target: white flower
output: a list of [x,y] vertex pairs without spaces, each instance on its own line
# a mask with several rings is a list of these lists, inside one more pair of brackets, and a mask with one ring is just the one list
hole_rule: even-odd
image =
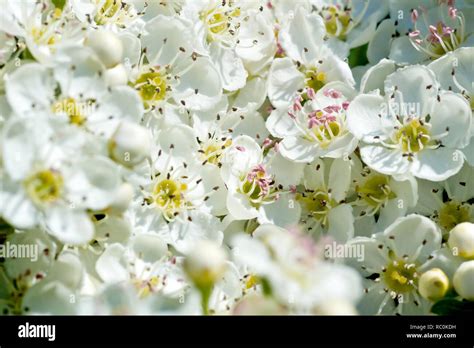
[[103,158],[77,157],[73,160],[69,160],[70,153],[66,152],[65,143],[61,149],[58,141],[55,145],[54,140],[60,140],[49,126],[37,120],[35,125],[22,120],[12,119],[4,129],[2,146],[5,171],[2,175],[2,189],[0,193],[2,197],[0,209],[3,218],[18,228],[30,228],[41,225],[50,233],[66,244],[80,245],[92,240],[94,229],[86,209],[98,210],[107,208],[115,198],[115,193],[121,182],[117,168],[109,161]]
[[[222,93],[222,86],[219,74],[209,58],[198,55],[193,49],[191,41],[192,33],[187,23],[177,18],[171,18],[159,15],[145,25],[146,34],[142,36],[143,53],[139,62],[130,62],[138,65],[133,70],[133,85],[140,95],[147,110],[155,109],[162,113],[164,105],[169,102],[193,110],[202,110],[209,109],[220,100]],[[146,55],[149,64],[143,64],[143,60]]]
[[429,303],[419,295],[418,290],[419,277],[428,267],[427,261],[432,258],[431,254],[441,247],[441,232],[434,222],[422,216],[416,215],[409,215],[398,219],[383,232],[376,234],[372,238],[362,237],[357,237],[347,243],[352,246],[361,245],[364,249],[364,257],[362,261],[354,258],[347,258],[347,262],[359,270],[365,278],[365,294],[360,303],[359,308],[362,314],[427,314],[429,310]]
[[351,205],[345,202],[350,187],[351,171],[351,162],[349,158],[347,159],[326,159],[328,160],[317,159],[310,165],[305,166],[302,185],[295,188],[296,192],[296,201],[301,205],[302,211],[302,215],[301,222],[305,230],[316,237],[321,237],[322,234],[327,234],[336,241],[344,243],[354,236],[354,219]]
[[232,244],[233,255],[237,263],[248,265],[249,269],[262,281],[267,283],[267,294],[271,295],[280,303],[294,309],[298,313],[309,313],[324,302],[330,300],[343,300],[354,304],[361,296],[361,284],[357,274],[345,266],[326,263],[321,261],[314,245],[306,236],[288,231],[269,224],[265,224],[257,228],[251,236],[241,234],[234,237]]
[[395,180],[393,177],[376,172],[365,166],[364,167],[355,155],[353,158],[352,178],[351,182],[353,191],[349,197],[353,205],[355,220],[355,234],[362,236],[370,236],[374,233],[382,231],[392,223],[399,217],[404,216],[409,210],[415,206],[418,200],[418,191],[417,180],[412,177],[408,177],[404,180]]
[[26,46],[34,57],[44,64],[49,65],[52,56],[60,46],[76,43],[81,40],[81,29],[83,28],[79,22],[70,16],[68,12],[55,7],[48,1],[43,0],[39,1],[32,0],[18,1],[1,0],[0,5],[2,8],[2,13],[0,17],[0,30],[8,34],[16,36],[24,41],[22,48]]
[[[470,132],[472,113],[467,103],[463,97],[452,92],[438,92],[438,84],[432,72],[423,66],[409,66],[388,76],[385,82],[385,97],[375,94],[363,94],[356,97],[348,107],[348,129],[363,142],[360,147],[362,159],[367,165],[381,173],[402,178],[410,174],[416,177],[436,181],[441,181],[455,174],[461,169],[464,159],[459,149],[467,145]],[[449,117],[456,113],[456,118]]]
[[[228,189],[227,202],[227,207],[232,217],[238,220],[258,218],[262,222],[278,222],[284,226],[289,226],[296,223],[300,214],[299,206],[295,205],[291,206],[288,188],[298,182],[302,173],[302,166],[293,165],[293,169],[277,152],[263,158],[263,151],[257,143],[250,137],[244,135],[235,138],[225,153],[222,162],[221,175]],[[272,173],[272,167],[278,165],[280,178]],[[286,215],[283,219],[282,213]],[[287,163],[280,163],[281,160]]]
[[465,9],[457,7],[458,2],[443,1],[439,2],[419,0],[408,2],[403,2],[393,0],[389,1],[390,12],[390,18],[385,20],[379,25],[373,38],[368,47],[368,57],[370,62],[375,63],[379,60],[386,57],[398,62],[412,64],[438,58],[449,52],[463,46],[471,46],[474,38],[468,25],[472,12],[468,4]]
[[457,225],[464,222],[474,222],[474,210],[472,202],[474,183],[472,179],[474,169],[468,165],[466,163],[461,170],[455,175],[443,182],[432,182],[425,180],[418,180],[419,198],[417,205],[411,211],[430,217],[433,220],[442,228],[443,234],[447,235]]
[[[472,66],[472,56],[474,53],[474,47],[466,47],[464,48],[460,48],[453,52],[448,53],[442,57],[429,64],[429,68],[435,72],[442,88],[445,90],[451,90],[461,94],[468,102],[470,104],[471,110],[474,110],[474,86],[472,82],[474,78]],[[471,139],[469,145],[462,150],[468,163],[472,166],[474,165],[474,122],[471,126]]]
[[279,31],[279,39],[287,57],[274,59],[270,69],[269,76],[268,96],[272,104],[276,107],[286,104],[294,98],[297,91],[306,87],[311,88],[316,92],[327,83],[333,81],[341,81],[351,85],[355,84],[348,64],[335,55],[324,43],[325,29],[322,18],[316,13],[305,13],[304,7],[298,7],[292,18],[283,23]]
[[311,3],[316,7],[316,11],[320,14],[324,21],[327,33],[330,38],[329,44],[342,58],[348,56],[348,51],[352,48],[360,46],[365,44],[371,40],[375,33],[377,23],[388,13],[388,1],[364,0],[311,0]]
[[351,99],[356,95],[350,87],[338,82],[328,84],[316,93],[313,89],[308,87],[304,92],[296,96],[293,103],[288,106],[279,108],[273,111],[267,120],[267,126],[273,135],[284,139],[279,144],[279,150],[283,156],[296,162],[310,162],[319,157],[326,157],[339,158],[348,155],[354,151],[358,142],[347,129],[346,122],[346,111]]
[[138,122],[143,112],[143,107],[136,92],[128,86],[123,86],[108,88],[102,77],[104,70],[103,66],[91,49],[81,48],[73,46],[62,50],[56,66],[51,69],[37,63],[27,64],[22,66],[8,76],[6,87],[6,93],[8,101],[14,111],[22,117],[30,117],[39,113],[43,113],[53,120],[76,126],[80,129],[84,129],[106,138],[110,137],[121,120],[128,120],[132,122]]

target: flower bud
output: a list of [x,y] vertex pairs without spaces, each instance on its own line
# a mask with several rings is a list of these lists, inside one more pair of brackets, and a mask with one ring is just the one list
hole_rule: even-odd
[[454,287],[456,291],[459,295],[465,299],[470,301],[474,301],[474,260],[468,261],[463,263],[456,271],[453,278]]
[[122,43],[115,33],[107,30],[97,30],[90,33],[86,40],[86,45],[92,48],[102,62],[107,68],[111,68],[115,66],[121,62],[123,55],[123,47]]
[[221,277],[222,277],[226,269],[226,254],[216,243],[209,241],[199,241],[187,256],[184,263],[184,269],[199,289],[200,288],[207,288],[213,285]]
[[117,128],[108,143],[109,156],[117,162],[125,166],[130,167],[140,163],[150,154],[151,148],[151,140],[147,129],[139,125],[123,120]]
[[451,230],[449,235],[448,244],[454,254],[466,258],[474,258],[474,223],[465,222],[459,224]]
[[449,288],[449,280],[447,276],[440,268],[434,268],[422,274],[419,280],[419,291],[422,296],[426,299],[433,301],[443,298],[447,292]]
[[128,77],[127,72],[123,64],[117,64],[116,66],[105,71],[105,79],[109,86],[118,86],[127,84],[128,80]]

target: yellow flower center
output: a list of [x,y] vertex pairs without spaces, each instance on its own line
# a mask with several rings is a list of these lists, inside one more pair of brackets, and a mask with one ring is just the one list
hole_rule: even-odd
[[413,119],[408,123],[398,130],[395,136],[396,142],[401,145],[401,147],[404,153],[415,153],[421,151],[425,146],[430,145],[430,135],[428,130],[422,123],[419,119]]
[[213,139],[206,143],[202,144],[200,152],[202,160],[208,162],[206,163],[211,163],[217,165],[220,163],[220,158],[222,155],[223,151],[227,148],[232,144],[232,140],[230,139],[223,140],[219,139]]
[[152,70],[152,71],[144,73],[137,78],[134,85],[144,103],[145,107],[150,107],[156,105],[160,102],[164,100],[166,96],[166,89],[167,87],[165,78],[160,72]]
[[77,103],[74,98],[66,98],[53,104],[52,109],[53,113],[58,114],[66,114],[69,118],[70,123],[79,126],[83,125],[87,119],[83,111],[83,103]]
[[162,210],[166,218],[170,220],[178,213],[183,209],[186,204],[186,201],[183,194],[187,189],[187,185],[170,179],[166,179],[157,183],[154,188],[153,193],[153,197],[155,202]]
[[398,294],[403,293],[410,292],[416,289],[418,281],[418,276],[417,269],[415,264],[409,264],[402,260],[395,260],[387,265],[385,271],[383,275],[383,279],[388,288]]
[[351,18],[350,11],[344,11],[343,9],[339,9],[335,6],[330,6],[324,14],[322,18],[325,18],[325,24],[326,30],[329,35],[337,37],[342,40],[345,40],[347,34],[350,30],[351,22]]
[[312,88],[315,92],[322,88],[326,83],[326,74],[323,72],[319,71],[315,68],[311,68],[305,71],[305,84],[307,88]]
[[239,18],[241,16],[241,12],[240,7],[233,8],[232,5],[233,1],[229,1],[226,6],[218,6],[210,10],[201,12],[200,19],[204,22],[206,26],[208,31],[207,40],[209,42],[215,41],[219,37],[226,35],[234,36],[236,32],[240,25],[235,19]]
[[53,202],[57,200],[61,195],[63,187],[63,179],[60,173],[56,172],[52,170],[44,170],[36,173],[27,178],[24,182],[24,185],[27,193],[31,198],[35,202],[39,204],[44,203]]
[[106,24],[108,22],[115,16],[116,16],[123,6],[121,0],[105,0],[104,4],[102,6],[98,11],[95,17],[95,20],[97,24],[102,25]]

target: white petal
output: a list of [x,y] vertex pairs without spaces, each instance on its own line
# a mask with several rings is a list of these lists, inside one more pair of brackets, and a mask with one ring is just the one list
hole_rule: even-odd
[[417,261],[422,263],[427,260],[430,254],[441,247],[441,233],[437,225],[430,219],[420,215],[413,214],[397,219],[391,226],[385,230],[384,235],[387,237],[389,245],[399,259],[408,256],[408,261],[412,262]]
[[116,244],[109,245],[102,254],[97,261],[95,268],[97,273],[105,283],[116,283],[130,279],[129,271],[127,269],[128,264],[124,254],[125,254],[126,250],[121,244],[115,243]]
[[382,131],[382,125],[381,118],[378,116],[381,111],[382,104],[384,100],[383,97],[376,95],[360,95],[353,100],[350,104],[347,111],[347,116],[348,128],[355,137],[368,143],[371,143],[377,141],[373,138],[377,136],[383,139],[384,135]]
[[94,235],[94,227],[88,215],[84,212],[79,210],[75,210],[66,206],[59,206],[55,207],[51,207],[46,213],[46,224],[51,234],[64,243],[74,245],[83,245],[91,241]]
[[210,54],[215,65],[221,77],[223,88],[229,91],[235,91],[245,86],[248,73],[245,69],[241,60],[237,56],[233,50],[225,48],[221,45],[213,42],[210,46]]
[[335,208],[330,210],[328,217],[328,223],[329,227],[328,231],[328,235],[334,238],[336,242],[343,243],[354,237],[354,218],[352,212],[352,207],[348,204],[341,204]]
[[472,122],[472,111],[467,101],[461,95],[450,92],[445,92],[440,94],[440,101],[437,102],[432,114],[430,121],[432,125],[431,134],[434,136],[445,133],[449,128],[448,135],[440,139],[443,145],[450,148],[461,148],[467,145],[470,135],[470,129]]
[[274,60],[269,72],[268,91],[268,96],[273,106],[277,107],[282,106],[286,106],[291,101],[298,89],[302,88],[304,85],[304,75],[300,72],[298,70],[295,64],[288,58],[278,58]]
[[[400,103],[400,109],[402,105],[410,106],[409,105],[416,106],[416,109],[421,113],[417,116],[425,116],[431,112],[433,106],[433,102],[437,95],[439,85],[433,72],[424,66],[418,65],[403,68],[388,76],[385,82],[385,93],[388,95],[392,93],[396,90],[394,102]],[[403,97],[403,101],[399,99]]]
[[317,143],[309,141],[300,137],[289,136],[284,138],[282,142],[280,142],[279,146],[279,150],[283,156],[289,159],[299,163],[310,163],[318,156],[319,152],[319,147]]
[[319,48],[323,45],[323,41],[326,31],[324,23],[321,17],[317,14],[306,11],[303,7],[299,7],[294,14],[293,18],[284,26],[280,32],[280,40],[283,47],[287,54],[294,60],[302,62],[307,62],[313,60],[319,51]]
[[360,148],[361,155],[362,159],[368,166],[377,171],[384,174],[391,175],[402,175],[407,174],[410,168],[410,163],[407,159],[403,157],[401,152],[396,150],[391,150],[381,146],[375,145],[368,145]]
[[464,160],[463,154],[458,150],[454,150],[447,148],[440,148],[431,151],[429,150],[423,151],[417,155],[414,159],[411,171],[414,176],[431,181],[442,181],[457,173],[462,167]]
[[300,205],[296,202],[293,196],[289,194],[282,194],[274,203],[270,204],[263,205],[260,211],[261,215],[258,220],[262,224],[266,223],[270,223],[283,228],[290,228],[296,226],[299,220],[301,213],[301,209]]

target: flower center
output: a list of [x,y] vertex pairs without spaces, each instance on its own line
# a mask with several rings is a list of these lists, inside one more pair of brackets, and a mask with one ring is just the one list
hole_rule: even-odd
[[327,33],[340,39],[345,40],[347,33],[350,31],[352,22],[351,15],[351,10],[337,6],[332,5],[323,10],[322,13]]
[[396,142],[400,145],[403,152],[406,153],[415,153],[421,151],[424,147],[430,143],[430,137],[428,129],[423,124],[419,119],[415,118],[401,128],[397,131],[395,136]]
[[413,263],[409,264],[402,260],[394,260],[393,262],[389,263],[386,267],[383,277],[383,279],[388,288],[398,294],[401,293],[411,292],[412,290],[416,289],[416,285],[418,281],[418,275],[416,265]]
[[220,40],[225,42],[230,40],[235,37],[237,32],[240,27],[239,18],[241,15],[241,11],[240,7],[233,7],[234,1],[228,1],[227,3],[224,1],[222,6],[217,6],[208,11],[202,11],[200,14],[200,18],[205,24],[208,30],[207,41],[210,42]]
[[56,114],[66,114],[69,118],[69,122],[75,125],[80,126],[84,124],[86,120],[86,116],[84,116],[83,108],[82,104],[76,102],[75,98],[66,98],[53,104],[52,111]]
[[278,194],[274,187],[274,181],[272,177],[267,173],[265,168],[261,165],[256,165],[247,175],[246,177],[242,178],[241,183],[239,189],[240,192],[248,196],[250,201],[254,206],[258,206],[261,204],[274,201]]
[[152,71],[144,73],[137,78],[134,85],[135,89],[137,90],[143,101],[146,107],[151,107],[157,104],[165,99],[166,95],[166,91],[167,87],[165,77],[159,72],[152,69],[150,70]]
[[296,199],[301,202],[304,207],[311,217],[319,221],[322,225],[326,225],[327,223],[328,214],[333,207],[337,206],[337,202],[332,198],[330,193],[326,190],[307,190],[303,193],[296,194]]
[[[124,21],[128,19],[129,20],[135,17],[131,10],[131,6],[125,2],[121,0],[105,0],[105,1],[98,11],[94,18],[95,22],[99,25],[104,25],[108,23],[112,23],[123,24]],[[96,0],[97,5],[101,0]]]
[[154,188],[153,193],[153,198],[155,202],[160,208],[163,212],[164,215],[167,220],[170,220],[176,215],[185,207],[186,201],[184,198],[184,193],[187,189],[187,185],[183,183],[169,179],[165,179],[157,183]]
[[465,222],[471,222],[470,207],[461,203],[454,201],[446,202],[440,210],[438,216],[438,224],[442,227],[448,232],[460,223]]
[[[434,25],[429,25],[427,33],[423,36],[422,32],[417,27],[417,22],[419,19],[419,14],[417,9],[412,9],[411,17],[414,24],[414,30],[409,33],[412,45],[418,50],[425,53],[432,59],[436,59],[442,56],[446,53],[455,50],[463,44],[465,40],[465,20],[464,15],[453,6],[448,4],[448,6],[440,6],[440,15],[443,21],[439,21]],[[425,10],[422,10],[423,19],[425,24],[428,25],[429,18]],[[444,22],[445,18],[448,25]]]
[[337,121],[332,121],[330,122],[326,122],[312,127],[313,135],[314,133],[315,138],[319,143],[322,148],[325,148],[330,145],[332,139],[340,135],[341,133],[341,127]]
[[325,73],[320,71],[319,72],[317,68],[311,68],[305,71],[305,84],[307,88],[311,88],[312,89],[316,92],[324,86],[326,82],[326,75]]
[[52,170],[44,170],[38,172],[27,178],[24,182],[25,188],[27,193],[35,203],[44,203],[53,202],[57,200],[61,195],[63,187],[63,179],[60,173],[56,172]]
[[220,158],[224,150],[229,147],[232,143],[231,139],[224,138],[218,139],[213,138],[205,143],[201,143],[201,148],[199,151],[201,155],[201,159],[207,163],[211,163],[215,165],[220,165]]
[[378,210],[381,206],[389,200],[396,198],[396,194],[392,191],[389,185],[389,177],[384,175],[376,174],[371,174],[365,181],[361,186],[357,185],[355,189],[360,199],[361,199],[368,205]]

